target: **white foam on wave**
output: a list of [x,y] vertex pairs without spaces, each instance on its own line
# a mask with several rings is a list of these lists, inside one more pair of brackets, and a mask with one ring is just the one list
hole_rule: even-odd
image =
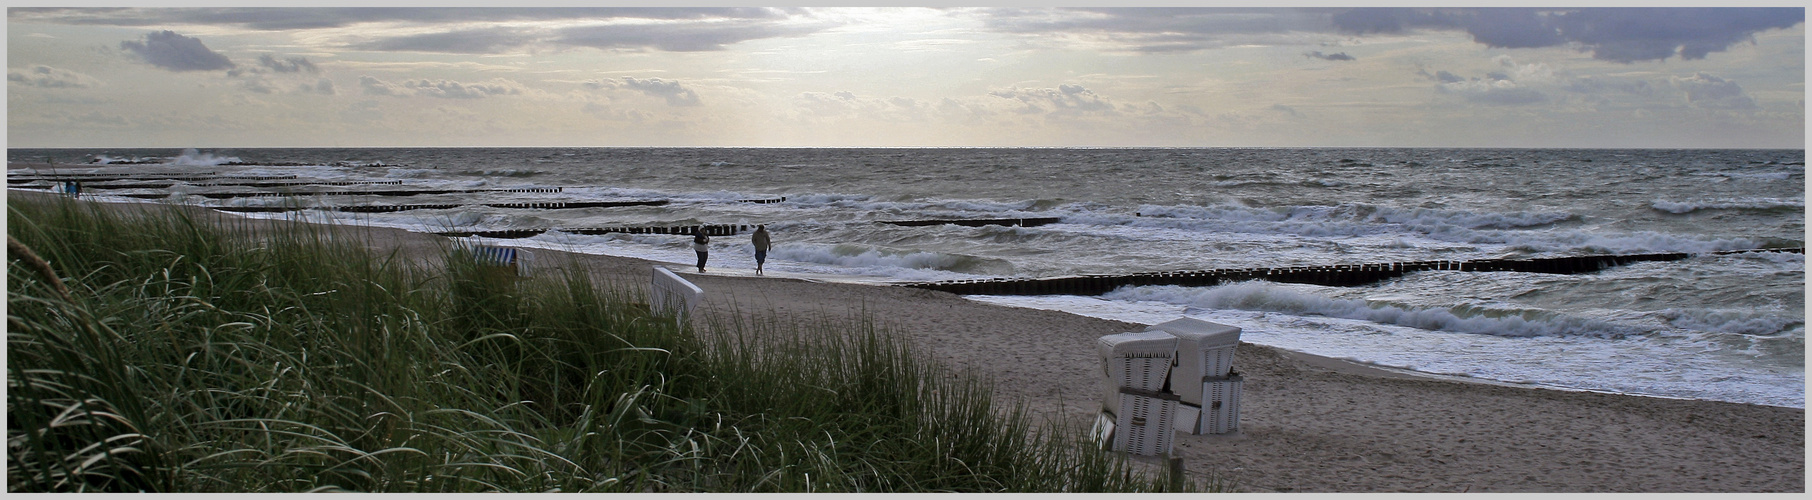
[[927,275],[911,271],[927,270],[960,272],[988,264],[987,260],[970,256],[924,251],[902,251],[855,245],[786,244],[777,246],[770,250],[770,257],[804,263],[821,264],[839,267],[860,269],[872,274],[909,279]]
[[1760,336],[1770,336],[1785,333],[1796,327],[1803,328],[1804,323],[1803,319],[1785,317],[1772,314],[1736,310],[1690,309],[1670,308],[1656,314],[1672,326],[1690,330]]
[[1397,224],[1414,227],[1431,227],[1454,226],[1470,229],[1507,229],[1542,226],[1576,218],[1573,214],[1554,212],[1481,213],[1466,211],[1437,210],[1416,208],[1411,209],[1363,204],[1347,204],[1324,206],[1247,207],[1242,205],[1225,204],[1212,206],[1165,206],[1143,205],[1138,208],[1140,214],[1172,218],[1242,222],[1363,223]]
[[1150,286],[1125,288],[1103,295],[1105,299],[1164,302],[1199,308],[1226,309],[1282,313],[1301,316],[1324,316],[1404,326],[1416,329],[1513,337],[1558,336],[1584,336],[1604,338],[1620,338],[1644,333],[1643,329],[1591,319],[1573,317],[1545,311],[1515,310],[1482,306],[1461,306],[1442,308],[1405,306],[1376,301],[1324,297],[1291,286],[1258,281],[1211,287]]
[[1353,319],[1276,312],[1190,307],[1169,302],[1121,298],[1065,296],[965,296],[971,300],[1009,306],[1054,310],[1093,317],[1150,325],[1185,316],[1242,328],[1242,341],[1352,361],[1433,374],[1525,384],[1551,388],[1723,401],[1804,408],[1804,370],[1782,370],[1762,366],[1706,362],[1703,356],[1719,347],[1699,340],[1677,337],[1636,337],[1613,341],[1592,337],[1463,335]]
[[1658,200],[1651,205],[1654,209],[1675,214],[1684,214],[1702,210],[1768,210],[1786,208],[1804,208],[1804,200],[1793,200],[1769,198],[1745,198],[1741,199],[1733,199],[1679,202],[1672,201]]
[[193,148],[187,148],[180,155],[172,159],[169,164],[177,166],[214,166],[241,161],[238,157],[222,157],[216,156],[211,153],[202,153]]

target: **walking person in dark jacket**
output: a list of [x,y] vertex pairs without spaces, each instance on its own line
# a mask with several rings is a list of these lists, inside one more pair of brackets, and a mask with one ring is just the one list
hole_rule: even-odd
[[702,227],[695,230],[692,246],[697,255],[697,267],[699,272],[705,272],[705,267],[708,256],[708,248],[709,238],[705,235]]

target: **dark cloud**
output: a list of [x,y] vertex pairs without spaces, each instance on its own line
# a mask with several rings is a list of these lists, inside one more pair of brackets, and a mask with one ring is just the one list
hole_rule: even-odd
[[632,77],[625,77],[620,80],[587,81],[581,84],[587,88],[596,90],[601,89],[624,89],[636,91],[648,96],[663,98],[671,106],[685,107],[702,105],[702,101],[694,91],[686,88],[678,81],[656,78],[640,79]]
[[1628,63],[1671,58],[1700,59],[1741,42],[1751,41],[1757,32],[1791,27],[1804,21],[1803,8],[1601,8],[1561,9],[1511,8],[1447,9],[1369,8],[1340,11],[1330,16],[1334,26],[1342,32],[1357,34],[1405,32],[1414,29],[1449,29],[1466,31],[1479,43],[1502,48],[1533,48],[1576,44],[1583,51],[1590,51],[1596,59]]
[[1270,107],[1271,110],[1288,114],[1294,117],[1301,117],[1304,115],[1293,107],[1282,104],[1275,104]]
[[1332,54],[1324,54],[1319,51],[1314,51],[1303,54],[1307,57],[1315,58],[1324,60],[1335,61],[1352,61],[1357,59],[1343,52]]
[[187,37],[166,30],[147,34],[144,41],[125,41],[120,43],[120,48],[137,55],[150,65],[173,71],[204,71],[230,69],[236,66],[228,58],[205,47],[199,39]]
[[7,81],[12,84],[46,88],[87,88],[100,85],[97,80],[86,75],[72,71],[41,65],[37,65],[27,69],[17,69],[9,70],[7,74]]

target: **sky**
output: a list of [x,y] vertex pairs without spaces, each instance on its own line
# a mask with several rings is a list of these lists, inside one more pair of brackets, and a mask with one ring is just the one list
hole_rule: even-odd
[[214,147],[715,146],[792,147],[1377,147],[1794,148],[1805,147],[1805,31],[1803,7],[1712,8],[1587,6],[1579,8],[1191,7],[1104,8],[1002,7],[743,7],[38,8],[14,6],[6,10],[7,147]]

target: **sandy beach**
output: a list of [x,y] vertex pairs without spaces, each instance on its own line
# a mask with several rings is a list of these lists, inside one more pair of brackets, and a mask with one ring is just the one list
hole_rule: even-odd
[[[1422,377],[1258,345],[1241,344],[1233,366],[1246,378],[1238,432],[1227,435],[1177,435],[1175,452],[1198,481],[1213,474],[1231,481],[1240,492],[1799,492],[1805,491],[1804,409],[1527,388]],[[664,264],[705,290],[704,315],[779,314],[805,319],[866,314],[945,365],[993,379],[999,396],[1025,402],[1037,415],[1087,423],[1099,408],[1095,341],[1099,336],[1144,329],[1142,325],[1085,317],[1062,312],[1002,307],[926,290],[824,282],[777,276],[755,277],[751,270],[711,268],[701,275],[686,264],[536,250],[537,272],[547,272],[571,258],[582,261],[603,279],[646,288],[651,266]],[[359,228],[351,233],[369,237],[373,246],[433,258],[443,237],[383,228]],[[208,211],[209,217],[238,218]],[[11,190],[7,196],[34,196]]]

